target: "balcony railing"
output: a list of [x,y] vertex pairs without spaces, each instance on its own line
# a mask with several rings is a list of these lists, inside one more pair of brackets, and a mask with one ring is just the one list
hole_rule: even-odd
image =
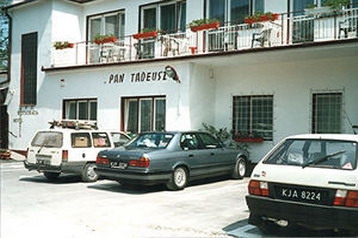
[[128,36],[114,42],[101,44],[97,44],[93,42],[78,42],[74,44],[73,48],[69,48],[57,50],[53,49],[51,61],[51,67],[57,67],[100,64],[104,64],[118,62],[136,61],[199,54],[211,54],[224,51],[240,51],[254,48],[271,47],[277,47],[326,41],[342,40],[350,38],[358,38],[358,8],[353,8],[335,12],[306,12],[306,14],[298,16],[292,16],[295,14],[281,14],[278,19],[274,21],[258,22],[251,24],[245,24],[231,25],[229,23],[216,29],[192,32],[188,29],[185,33],[167,34],[159,34],[154,38],[136,39],[132,36]]

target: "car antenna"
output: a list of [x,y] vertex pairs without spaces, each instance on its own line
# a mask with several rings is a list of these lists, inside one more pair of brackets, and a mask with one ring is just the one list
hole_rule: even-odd
[[358,125],[353,125],[346,111],[344,110],[343,110],[349,123],[352,128],[354,134],[356,135],[358,133],[354,130],[357,129],[358,129]]

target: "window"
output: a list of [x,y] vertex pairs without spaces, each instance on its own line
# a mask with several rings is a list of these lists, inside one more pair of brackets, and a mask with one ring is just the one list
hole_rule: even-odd
[[151,131],[160,131],[165,129],[165,122],[166,102],[165,97],[146,97],[144,98],[127,98],[123,100],[123,105],[124,113],[122,114],[124,118],[122,120],[124,123],[124,131],[130,132],[135,134],[140,132]]
[[94,147],[109,147],[111,146],[109,138],[107,134],[108,133],[100,132],[94,132],[93,134],[92,132],[93,142]]
[[22,106],[31,105],[37,105],[37,54],[38,36],[37,32],[33,33],[22,35],[21,48],[21,95],[20,102]]
[[96,35],[100,34],[101,35],[113,34],[115,36],[119,39],[123,39],[124,37],[125,16],[124,11],[116,11],[118,12],[113,12],[94,16],[90,16],[88,20],[89,28],[89,41],[93,41]]
[[273,135],[273,96],[269,95],[265,96],[233,96],[233,129],[235,136],[246,137],[261,137],[267,140],[272,140]]
[[172,1],[170,2],[160,3],[156,4],[148,5],[141,8],[141,29],[145,28],[154,29],[159,29],[168,33],[174,33],[179,31],[184,33],[186,29],[186,1]]
[[97,120],[97,100],[95,99],[80,99],[76,100],[64,100],[64,108],[63,113],[64,111],[63,119],[84,120]]
[[342,93],[337,92],[337,93],[313,93],[312,112],[312,133],[341,133],[342,117]]
[[82,148],[91,147],[91,141],[89,133],[72,133],[71,136],[71,144],[73,148]]
[[208,7],[207,12],[208,18],[213,19],[219,19],[221,23],[230,22],[234,24],[243,22],[245,16],[254,14],[256,12],[264,12],[264,0],[206,0],[207,6]]

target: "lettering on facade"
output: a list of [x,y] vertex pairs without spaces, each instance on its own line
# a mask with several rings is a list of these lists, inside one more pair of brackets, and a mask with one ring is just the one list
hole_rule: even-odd
[[146,72],[142,71],[144,72],[131,73],[128,77],[125,73],[119,74],[111,74],[109,75],[107,83],[110,84],[120,84],[125,82],[126,81],[132,83],[148,82],[163,81],[167,80],[167,75],[165,71]]

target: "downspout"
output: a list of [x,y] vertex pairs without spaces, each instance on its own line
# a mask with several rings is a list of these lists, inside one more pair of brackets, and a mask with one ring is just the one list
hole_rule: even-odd
[[7,15],[7,17],[9,21],[8,38],[8,58],[7,56],[8,63],[7,61],[8,65],[7,78],[7,82],[11,83],[11,64],[11,60],[12,38],[12,18],[9,13],[7,7],[4,8],[6,17]]

